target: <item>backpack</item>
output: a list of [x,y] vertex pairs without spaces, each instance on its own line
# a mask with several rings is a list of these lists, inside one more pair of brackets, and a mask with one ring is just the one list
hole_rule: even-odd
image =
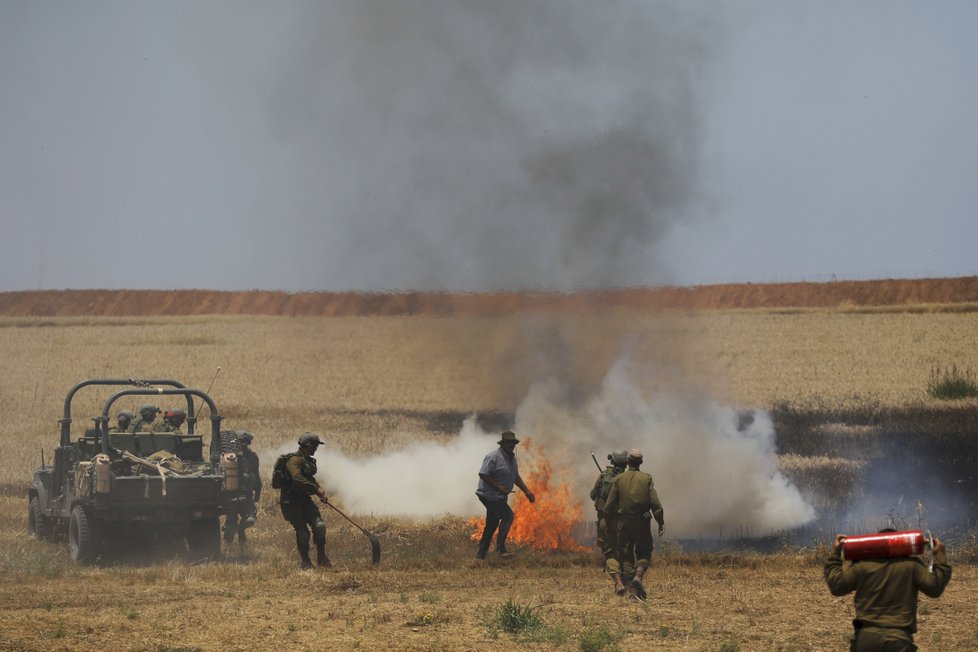
[[602,471],[600,484],[595,499],[595,508],[599,511],[603,511],[606,500],[610,491],[613,480],[622,472],[612,466]]
[[287,461],[299,453],[293,452],[280,455],[275,462],[272,473],[271,484],[274,489],[285,489],[291,487],[292,479],[286,468]]

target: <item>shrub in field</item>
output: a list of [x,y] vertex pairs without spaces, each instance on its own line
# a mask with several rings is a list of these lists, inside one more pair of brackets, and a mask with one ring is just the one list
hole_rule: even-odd
[[527,606],[510,599],[497,609],[493,622],[501,630],[514,635],[524,634],[530,630],[543,626],[543,620],[535,613],[538,607]]
[[944,400],[970,398],[978,396],[978,384],[976,384],[975,375],[970,369],[960,369],[954,363],[948,368],[934,368],[931,372],[927,390],[928,394],[935,398]]
[[582,652],[617,652],[619,649],[617,642],[622,636],[611,631],[602,625],[581,635],[579,639],[579,647]]

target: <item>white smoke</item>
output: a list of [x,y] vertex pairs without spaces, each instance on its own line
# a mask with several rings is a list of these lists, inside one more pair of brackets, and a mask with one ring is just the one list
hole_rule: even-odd
[[[652,474],[665,510],[667,531],[675,537],[714,537],[735,531],[757,537],[801,525],[813,519],[814,511],[797,490],[777,469],[772,421],[766,412],[756,411],[746,420],[736,410],[700,396],[659,393],[646,398],[632,376],[636,370],[624,359],[615,364],[594,396],[572,405],[562,384],[555,379],[535,384],[517,411],[514,431],[548,461],[580,497],[587,516],[594,513],[587,495],[598,473],[591,458],[592,450],[603,464],[612,449],[640,448],[645,454],[643,470]],[[352,512],[420,517],[479,515],[481,507],[474,495],[481,461],[496,445],[496,433],[485,433],[472,417],[466,421],[458,437],[448,443],[427,442],[415,444],[398,451],[365,459],[353,459],[323,446],[318,456],[321,482]],[[529,476],[525,455],[522,476]]]

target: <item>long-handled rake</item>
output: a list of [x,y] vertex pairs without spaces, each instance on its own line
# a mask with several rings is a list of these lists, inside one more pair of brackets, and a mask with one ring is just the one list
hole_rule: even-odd
[[380,562],[381,554],[380,542],[376,536],[355,522],[330,502],[323,500],[322,502],[331,508],[351,524],[365,534],[370,541],[372,552],[372,563],[376,565]]

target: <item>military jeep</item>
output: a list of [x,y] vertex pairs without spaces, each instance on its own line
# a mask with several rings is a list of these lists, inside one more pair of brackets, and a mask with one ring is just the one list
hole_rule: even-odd
[[[174,380],[90,379],[77,384],[66,394],[63,417],[60,421],[60,441],[50,465],[45,463],[42,451],[41,467],[35,471],[28,495],[28,530],[38,538],[50,541],[67,541],[71,558],[82,563],[106,562],[117,551],[134,549],[133,542],[173,545],[191,561],[218,560],[221,549],[219,518],[239,496],[221,462],[221,417],[210,395]],[[184,397],[187,405],[186,432],[122,432],[109,427],[109,414],[115,401],[128,396],[163,396]],[[93,386],[128,386],[111,394],[94,420],[94,426],[75,438],[72,432],[72,400],[82,387]],[[195,398],[209,407],[211,426],[208,458],[204,458],[204,438],[196,433]]]

